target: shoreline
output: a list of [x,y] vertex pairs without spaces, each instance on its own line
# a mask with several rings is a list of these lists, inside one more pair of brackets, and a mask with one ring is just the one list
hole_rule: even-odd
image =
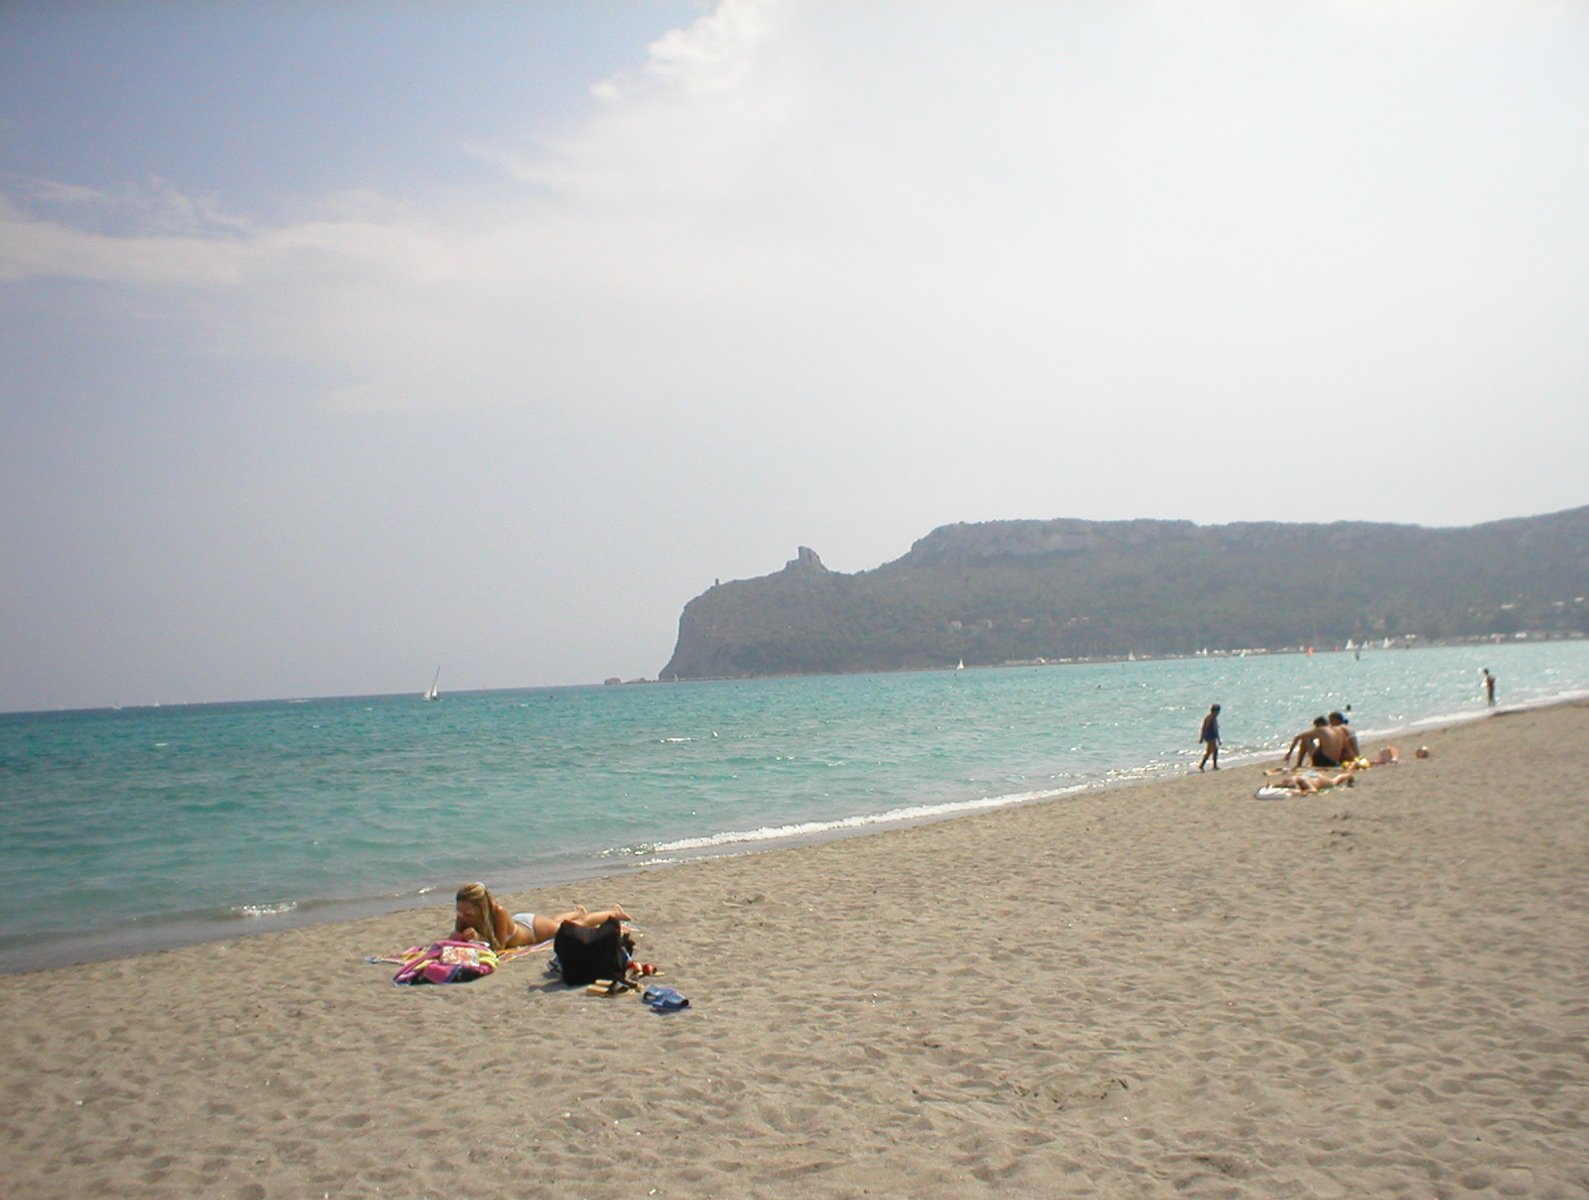
[[[911,828],[1034,804],[1050,804],[1090,793],[1178,779],[1197,761],[1198,749],[1191,749],[1183,761],[1106,769],[1101,775],[1065,787],[949,801],[924,807],[906,806],[811,826],[786,825],[763,836],[764,830],[729,831],[683,849],[652,850],[645,854],[571,859],[554,867],[500,874],[502,893],[537,887],[574,887],[704,861],[776,852]],[[309,898],[261,908],[230,908],[142,917],[90,935],[56,939],[43,946],[0,940],[0,977],[219,943],[423,909],[448,901],[448,885],[441,884],[406,892],[336,898]],[[1545,709],[1589,699],[1589,693],[1573,692],[1523,704],[1424,717],[1394,730],[1364,730],[1362,736],[1375,744],[1472,722],[1513,710]],[[1273,761],[1282,746],[1222,754],[1229,768]]]
[[466,986],[393,988],[392,967],[361,961],[439,935],[450,905],[0,978],[15,1049],[0,1064],[0,1086],[29,1100],[0,1115],[11,1154],[7,1200],[118,1196],[442,1195],[459,1189],[487,1200],[571,1189],[674,1197],[1047,1194],[1094,1197],[1492,1194],[1566,1197],[1588,1191],[1585,1027],[1589,1027],[1589,813],[1581,781],[1589,764],[1589,704],[1580,701],[1419,732],[1434,757],[1371,770],[1354,787],[1308,799],[1256,802],[1262,763],[1095,791],[867,836],[690,863],[502,896],[514,909],[622,902],[643,927],[639,953],[693,1001],[686,1012],[657,1017],[631,999],[599,999],[547,980],[533,955]]
[[[659,857],[649,854],[624,858],[572,860],[548,871],[510,873],[503,878],[502,892],[587,886],[693,863],[780,852],[805,846],[884,834],[1016,808],[1067,801],[1079,796],[1168,782],[1185,775],[1199,752],[1189,750],[1186,764],[1157,764],[1111,769],[1100,776],[1064,788],[951,802],[916,816],[910,806],[828,823],[807,833],[795,825],[764,839],[753,836],[761,831],[737,831],[718,843],[695,846]],[[233,909],[147,918],[94,935],[31,950],[25,962],[14,948],[0,946],[0,978],[59,968],[270,935],[425,909],[450,902],[445,885],[425,890],[389,895],[295,901],[283,911],[244,912]],[[1365,743],[1376,745],[1477,722],[1501,715],[1569,706],[1589,700],[1589,693],[1574,692],[1543,700],[1427,717],[1390,730],[1364,730]],[[1274,762],[1278,747],[1227,754],[1226,770]]]

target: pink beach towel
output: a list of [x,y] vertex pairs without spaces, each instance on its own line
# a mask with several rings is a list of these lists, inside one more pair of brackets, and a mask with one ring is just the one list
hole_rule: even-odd
[[399,985],[436,984],[468,982],[493,972],[498,964],[498,956],[487,943],[447,939],[435,942],[427,946],[415,947],[403,953],[401,966],[392,982]]

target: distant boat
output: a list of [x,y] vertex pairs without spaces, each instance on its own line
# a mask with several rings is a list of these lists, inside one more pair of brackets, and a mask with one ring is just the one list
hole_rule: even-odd
[[961,671],[965,669],[963,658],[958,661],[956,669],[957,671]]
[[422,699],[426,701],[435,701],[439,700],[439,695],[437,687],[439,680],[439,667],[438,665],[433,681],[428,690],[422,694]]

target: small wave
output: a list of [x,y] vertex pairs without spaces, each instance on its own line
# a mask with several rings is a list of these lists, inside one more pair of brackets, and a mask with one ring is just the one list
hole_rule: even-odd
[[816,821],[764,827],[752,830],[726,831],[703,837],[679,839],[655,844],[646,852],[661,854],[716,849],[728,846],[791,839],[818,837],[824,834],[884,825],[916,822],[949,816],[1012,806],[1040,799],[1084,790],[1085,784],[1074,787],[1015,793],[933,805],[915,805],[873,814],[864,814],[827,821]]
[[659,742],[663,744],[676,744],[692,742],[694,739],[690,737],[664,737],[659,739]]
[[230,914],[246,918],[256,918],[282,915],[295,911],[298,907],[297,902],[283,902],[274,904],[245,905],[234,907],[228,910]]

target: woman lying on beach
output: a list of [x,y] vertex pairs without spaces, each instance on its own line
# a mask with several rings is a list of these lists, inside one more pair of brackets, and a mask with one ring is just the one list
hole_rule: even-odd
[[512,914],[490,894],[482,882],[466,884],[456,894],[455,926],[451,936],[459,940],[488,942],[496,951],[539,944],[552,939],[563,922],[594,928],[611,919],[628,922],[630,916],[620,907],[593,912],[580,905],[572,911],[556,915],[529,913]]
[[1311,795],[1338,786],[1356,786],[1352,771],[1342,771],[1336,774],[1302,773],[1286,773],[1266,786],[1293,789],[1304,795]]

